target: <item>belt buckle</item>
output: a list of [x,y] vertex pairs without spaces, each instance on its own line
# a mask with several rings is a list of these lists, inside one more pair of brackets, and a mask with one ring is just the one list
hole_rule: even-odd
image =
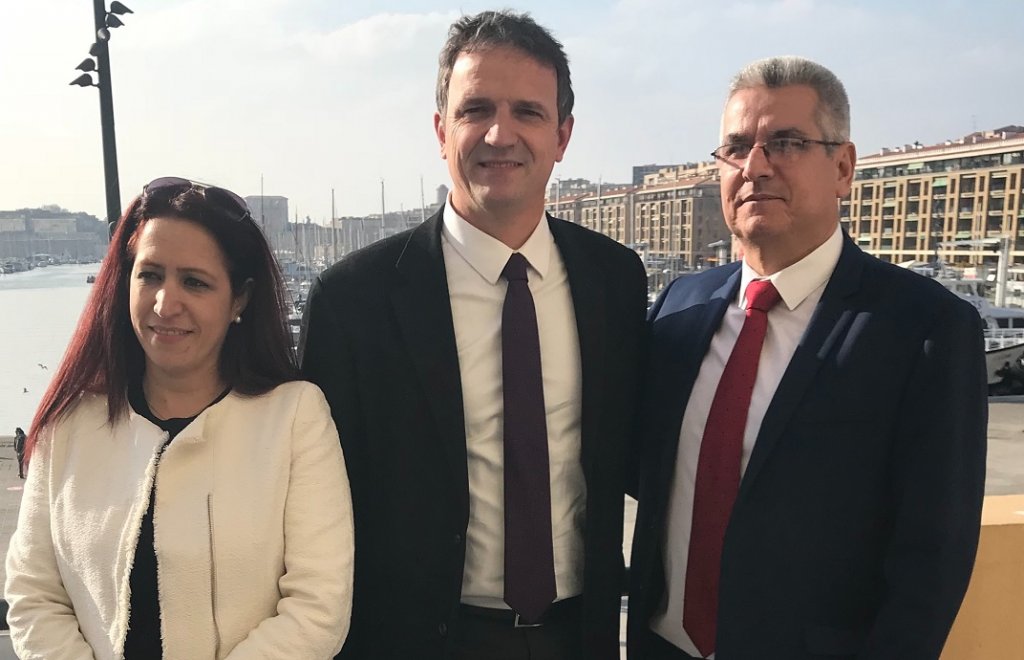
[[529,624],[520,622],[520,615],[517,611],[514,618],[514,628],[534,628],[543,626],[543,623],[541,622]]

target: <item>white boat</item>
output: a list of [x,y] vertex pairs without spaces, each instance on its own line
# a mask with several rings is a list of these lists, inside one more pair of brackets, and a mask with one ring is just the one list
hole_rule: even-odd
[[993,306],[984,295],[985,282],[980,280],[960,279],[938,279],[945,287],[974,306],[985,322],[985,351],[989,386],[1001,383],[1006,376],[1009,369],[1024,360],[1024,308]]
[[[1011,369],[1016,365],[1024,364],[1024,337],[1019,336],[1015,339],[1017,343],[997,348],[986,348],[985,354],[989,385],[998,385],[1006,378],[1011,375]],[[989,346],[989,341],[986,337],[986,345]]]
[[302,312],[298,310],[295,310],[288,313],[287,318],[287,322],[291,335],[293,347],[298,347],[299,340],[301,332]]

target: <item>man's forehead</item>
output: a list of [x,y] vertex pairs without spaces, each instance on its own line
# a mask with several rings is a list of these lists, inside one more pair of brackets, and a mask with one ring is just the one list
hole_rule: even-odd
[[513,46],[497,45],[499,46],[482,46],[460,51],[452,67],[452,79],[461,78],[463,82],[474,81],[485,84],[497,78],[528,78],[531,82],[544,87],[550,82],[557,89],[558,77],[554,67],[529,53]]
[[461,50],[457,55],[452,67],[453,73],[476,67],[485,66],[502,60],[507,61],[519,60],[525,64],[530,64],[538,68],[548,70],[553,76],[557,76],[555,68],[551,65],[541,60],[529,52],[515,46],[502,44],[484,44]]
[[767,131],[773,134],[785,134],[809,131],[815,129],[818,95],[814,89],[805,85],[790,85],[781,87],[755,86],[738,90],[729,97],[723,110],[719,132],[723,137],[732,134],[744,134]]
[[460,52],[453,66],[449,89],[452,99],[466,100],[472,98],[497,100],[503,99],[553,105],[557,100],[557,80],[554,68],[541,62],[531,55],[517,48],[502,46],[496,46]]

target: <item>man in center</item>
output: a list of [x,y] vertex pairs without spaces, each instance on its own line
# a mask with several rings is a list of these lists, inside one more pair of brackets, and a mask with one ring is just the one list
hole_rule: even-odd
[[454,185],[444,208],[418,228],[393,236],[354,254],[325,272],[311,288],[304,328],[303,372],[324,390],[339,428],[350,472],[356,523],[355,589],[351,632],[339,658],[387,660],[610,660],[617,659],[625,457],[637,390],[646,298],[646,278],[637,254],[606,237],[544,214],[545,191],[554,163],[561,160],[571,137],[573,96],[567,60],[560,44],[528,16],[506,12],[486,12],[457,20],[441,53],[434,127]]

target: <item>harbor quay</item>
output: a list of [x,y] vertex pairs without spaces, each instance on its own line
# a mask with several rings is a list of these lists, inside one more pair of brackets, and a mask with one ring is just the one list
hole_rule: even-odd
[[[994,397],[989,399],[988,446],[986,486],[987,505],[1010,495],[1024,495],[1024,396]],[[0,554],[5,558],[10,540],[16,527],[24,481],[19,479],[16,459],[13,447],[13,436],[0,434]],[[637,504],[627,496],[626,501],[624,550],[626,562],[628,566]],[[8,650],[8,640],[0,636],[0,660],[15,657]],[[974,656],[957,654],[951,657],[944,653],[943,660],[975,660]],[[624,597],[622,611],[622,634],[625,635],[626,601]],[[5,567],[0,562],[0,585],[6,580]],[[1024,510],[1016,512],[1022,516],[1021,524],[1024,529]],[[621,657],[625,658],[625,647],[623,642]]]

